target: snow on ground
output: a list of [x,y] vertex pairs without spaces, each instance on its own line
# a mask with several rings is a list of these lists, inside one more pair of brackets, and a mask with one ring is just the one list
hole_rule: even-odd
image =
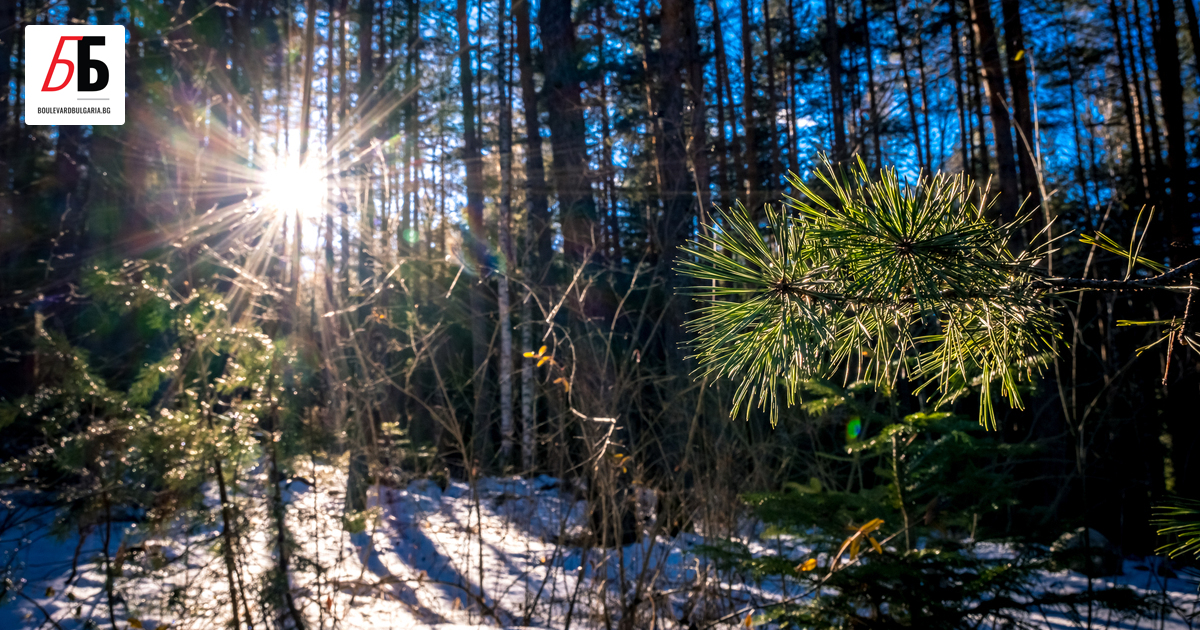
[[[330,466],[316,466],[285,485],[289,527],[293,536],[290,587],[295,607],[310,628],[450,630],[488,626],[544,628],[601,628],[605,617],[621,618],[623,604],[638,599],[639,627],[649,627],[650,619],[671,620],[665,627],[687,627],[684,618],[702,625],[726,617],[725,627],[739,623],[747,611],[798,594],[795,584],[754,580],[720,571],[693,549],[706,541],[696,534],[662,537],[612,549],[580,548],[587,529],[586,504],[554,478],[485,478],[473,485],[452,481],[444,491],[428,480],[413,481],[405,489],[380,487],[372,492],[369,522],[361,533],[346,532],[342,517],[344,475]],[[0,570],[12,580],[0,610],[0,628],[44,628],[135,627],[209,630],[228,626],[230,616],[230,576],[218,545],[222,531],[215,497],[211,499],[206,521],[185,531],[180,524],[167,531],[146,532],[130,519],[81,532],[55,530],[53,510],[37,506],[36,495],[9,495],[0,514]],[[243,527],[234,588],[251,595],[238,606],[242,627],[268,627],[285,611],[264,609],[258,596],[272,572],[274,543],[265,497],[249,493],[239,499],[249,525]],[[1170,603],[1155,620],[1120,621],[1095,610],[1092,628],[1191,629],[1181,614],[1196,611],[1196,584],[1159,570],[1161,559],[1126,561],[1125,575],[1093,581],[1094,589],[1115,583],[1162,595]],[[799,559],[808,550],[784,538],[758,540],[751,525],[743,542],[756,554],[781,552]],[[1087,590],[1087,577],[1065,571],[1042,575],[1043,589],[1059,592]],[[1033,612],[1032,619],[1049,628],[1080,628],[1085,623],[1060,611]],[[980,543],[980,555],[1005,556],[1013,551],[1004,545]],[[115,614],[110,619],[107,574],[111,572]]]

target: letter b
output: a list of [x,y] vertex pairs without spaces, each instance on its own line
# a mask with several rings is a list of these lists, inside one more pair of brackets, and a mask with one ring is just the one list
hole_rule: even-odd
[[[104,90],[109,81],[109,70],[106,64],[100,61],[91,59],[90,54],[90,46],[103,46],[106,38],[102,36],[89,36],[79,38],[78,51],[78,61],[79,69],[77,84],[78,92],[92,92]],[[94,68],[96,72],[96,82],[91,82],[91,72]]]
[[[41,91],[46,92],[52,92],[61,90],[69,83],[75,70],[74,64],[69,60],[60,58],[63,47],[66,41],[71,40],[81,40],[85,38],[79,36],[62,36],[59,40],[51,65],[47,72]],[[63,63],[67,68],[67,75],[61,84],[55,87],[50,87],[50,82],[56,66]],[[107,82],[107,68],[105,68],[105,82]]]

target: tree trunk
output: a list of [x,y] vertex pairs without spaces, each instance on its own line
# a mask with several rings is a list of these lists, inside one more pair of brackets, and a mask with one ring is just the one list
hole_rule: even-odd
[[527,247],[530,252],[527,257],[534,272],[526,279],[531,282],[541,281],[542,266],[549,264],[552,254],[552,231],[549,214],[538,110],[538,96],[535,86],[531,42],[529,0],[515,0],[513,9],[516,14],[517,48],[526,139],[525,187],[527,219],[529,233]]
[[472,338],[474,373],[474,423],[472,435],[477,466],[488,466],[491,453],[490,422],[490,398],[488,374],[489,345],[490,337],[485,309],[486,300],[484,279],[490,271],[487,267],[487,257],[485,249],[486,235],[483,219],[483,167],[480,143],[476,130],[476,110],[474,96],[470,38],[467,11],[467,0],[458,0],[456,13],[459,43],[459,63],[464,135],[464,159],[466,170],[466,215],[469,231],[468,253],[481,276],[472,288],[471,303]]
[[759,161],[757,135],[757,117],[755,113],[755,98],[756,80],[754,73],[753,39],[748,0],[740,0],[743,55],[742,61],[743,95],[742,99],[745,139],[743,159],[746,204],[753,217],[761,216],[759,205],[761,183],[758,170]]
[[373,87],[373,34],[374,0],[359,0],[359,67],[358,90],[360,107],[366,100]]
[[[302,96],[300,126],[300,150],[298,162],[302,168],[305,164],[309,143],[315,42],[316,0],[306,0],[304,46],[302,60]],[[297,330],[301,329],[300,322],[304,319],[299,316],[300,298],[299,282],[301,273],[302,238],[303,222],[300,208],[293,208],[294,236],[291,267],[291,315],[289,323]]]
[[1129,136],[1130,154],[1132,164],[1131,174],[1135,182],[1136,195],[1139,202],[1147,199],[1147,185],[1146,174],[1142,160],[1143,151],[1139,125],[1127,67],[1126,50],[1120,25],[1121,11],[1114,0],[1109,0],[1112,30],[1115,40],[1115,48],[1118,54],[1119,74],[1121,82],[1121,94],[1125,120]]
[[1003,73],[991,10],[987,0],[969,0],[976,42],[982,64],[982,72],[993,128],[993,136],[999,173],[1000,193],[999,206],[1001,219],[1007,223],[1016,217],[1019,205],[1019,195],[1017,181],[1017,170],[1012,137],[1011,123],[1005,97],[1006,92]]
[[919,168],[924,172],[927,168],[921,143],[921,128],[917,114],[915,97],[911,82],[907,59],[907,49],[904,39],[904,29],[900,20],[899,11],[899,0],[893,0],[892,5],[893,21],[901,64],[902,79],[907,99],[907,107],[911,125],[916,156]]
[[965,86],[962,79],[961,46],[960,35],[958,28],[958,8],[955,0],[948,0],[948,14],[951,42],[951,54],[953,58],[954,81],[956,97],[956,106],[959,123],[962,169],[966,173],[972,173],[972,163],[969,136],[968,114],[966,108],[964,94]]
[[647,0],[639,0],[637,25],[638,41],[641,52],[642,86],[645,110],[647,114],[647,125],[650,129],[649,140],[651,147],[650,153],[653,157],[653,183],[659,194],[659,202],[663,201],[663,170],[665,161],[662,112],[661,107],[655,100],[661,96],[654,88],[664,80],[655,72],[661,72],[661,68],[651,66],[652,47],[649,31],[650,16],[647,11]]
[[707,112],[704,79],[704,63],[699,42],[699,28],[696,16],[695,0],[688,0],[685,21],[687,29],[687,55],[688,86],[691,103],[690,157],[697,196],[696,201],[702,218],[710,207],[710,169],[708,161],[708,134],[706,130]]
[[[1012,91],[1012,107],[1017,136],[1017,151],[1022,197],[1029,200],[1031,206],[1040,206],[1042,202],[1038,180],[1036,157],[1036,139],[1034,135],[1026,58],[1028,54],[1024,40],[1023,28],[1020,13],[1020,0],[1002,0],[1001,4],[1010,84]],[[1034,213],[1034,232],[1040,229],[1041,213]]]
[[496,65],[497,70],[498,120],[500,178],[499,221],[498,232],[502,265],[498,279],[498,300],[500,343],[499,369],[501,442],[500,447],[500,466],[505,467],[511,465],[514,432],[512,408],[512,330],[510,320],[509,276],[514,262],[511,233],[512,171],[512,124],[511,103],[508,90],[510,78],[506,33],[508,26],[506,0],[499,0],[498,12],[500,17],[497,42]]
[[839,28],[836,0],[825,0],[825,40],[827,68],[830,84],[831,109],[833,129],[833,152],[832,159],[835,163],[844,161],[849,157],[847,153],[844,123],[844,102],[842,84],[841,46],[839,39]]
[[404,68],[405,83],[403,119],[405,138],[405,154],[407,158],[402,168],[404,181],[401,193],[403,197],[400,235],[401,251],[410,254],[419,252],[419,234],[417,173],[420,168],[418,160],[419,121],[417,115],[417,92],[419,85],[418,49],[421,27],[418,0],[406,0],[406,46]]
[[[733,98],[731,81],[729,77],[729,64],[723,35],[724,25],[721,18],[717,0],[710,0],[710,6],[713,13],[714,44],[716,53],[716,65],[718,92],[718,102],[728,103],[728,123],[731,131],[727,151],[720,159],[724,169],[721,176],[722,184],[718,192],[722,197],[722,204],[732,205],[742,185],[739,166],[742,156],[738,134],[736,108]],[[718,135],[722,143],[726,135],[725,119],[723,106],[719,111],[720,131]]]
[[[918,76],[921,98],[921,111],[923,126],[923,145],[925,153],[924,161],[926,168],[932,171],[934,167],[932,148],[930,113],[930,101],[928,95],[928,85],[924,51],[924,33],[918,30],[919,35],[916,39],[915,46]],[[941,158],[939,149],[939,163]]]
[[[978,59],[978,50],[973,36],[967,36],[966,40],[968,45],[968,54],[966,58],[969,62],[966,72],[966,76],[969,86],[971,113],[969,117],[972,128],[972,147],[977,157],[976,162],[978,167],[974,174],[981,180],[986,180],[990,174],[989,155],[986,140],[986,123],[983,111],[982,92]],[[973,30],[973,20],[970,20],[969,30]]]
[[1192,47],[1193,57],[1192,61],[1195,68],[1195,74],[1200,81],[1200,20],[1198,20],[1197,12],[1195,4],[1195,0],[1180,0],[1184,6],[1188,22],[1188,31]]
[[[1154,190],[1160,194],[1164,194],[1162,178],[1165,176],[1163,158],[1162,135],[1159,129],[1148,49],[1145,40],[1139,0],[1133,0],[1134,28],[1126,23],[1127,31],[1131,33],[1131,48],[1135,32],[1141,63],[1141,86],[1144,91],[1137,100],[1145,105],[1140,109],[1145,120],[1142,126],[1149,130],[1150,149],[1151,154],[1145,158],[1147,166],[1150,171],[1150,180]],[[1134,90],[1137,90],[1137,71],[1135,70]],[[1131,59],[1135,57],[1131,50]]]
[[767,80],[767,106],[764,115],[767,122],[766,127],[768,131],[766,140],[769,144],[770,174],[766,189],[769,198],[773,198],[776,187],[780,185],[782,161],[780,155],[780,150],[778,132],[778,95],[776,87],[776,69],[769,0],[762,0],[762,10],[764,18],[764,38]]
[[662,248],[660,262],[669,274],[669,266],[675,257],[675,249],[685,243],[689,221],[690,194],[688,190],[687,154],[684,142],[686,128],[683,122],[684,99],[683,72],[686,67],[685,51],[688,47],[687,15],[694,10],[692,0],[662,0],[661,37],[659,54],[660,70],[657,106],[662,127],[662,155],[660,191],[664,212],[659,225],[659,240]]
[[586,148],[586,131],[580,85],[579,62],[571,0],[542,0],[538,17],[543,51],[544,90],[546,98],[553,156],[551,176],[559,202],[565,257],[569,263],[580,264],[593,246],[593,233],[596,211],[589,178]]
[[[544,175],[544,168],[538,111],[538,99],[534,82],[531,43],[529,0],[515,0],[513,7],[516,17],[516,39],[526,139],[525,184],[526,212],[525,234],[526,252],[523,261],[523,276],[531,292],[534,285],[541,281],[552,254],[550,223]],[[522,306],[522,365],[521,369],[522,391],[522,467],[527,474],[532,474],[536,466],[536,401],[534,385],[533,330],[533,297],[527,293]]]
[[616,170],[614,165],[612,128],[609,111],[609,99],[606,48],[604,38],[607,31],[606,16],[607,7],[598,7],[597,21],[601,39],[597,52],[601,74],[599,78],[599,101],[601,136],[601,156],[602,172],[598,174],[601,178],[604,201],[603,215],[599,228],[604,237],[605,249],[613,263],[619,265],[622,260],[622,256],[616,187],[614,179]]
[[[1172,0],[1157,0],[1157,20],[1154,30],[1154,43],[1167,141],[1166,180],[1167,185],[1165,210],[1173,241],[1178,243],[1179,253],[1192,251],[1194,238],[1191,207],[1187,202],[1187,164],[1186,133],[1182,82],[1174,5]],[[1172,255],[1173,264],[1191,259]]]
[[875,158],[874,166],[878,170],[883,168],[882,144],[880,130],[880,120],[881,114],[876,95],[876,88],[873,55],[870,32],[870,16],[867,0],[862,0],[861,5],[863,23],[864,53],[866,60],[869,104],[870,130]]

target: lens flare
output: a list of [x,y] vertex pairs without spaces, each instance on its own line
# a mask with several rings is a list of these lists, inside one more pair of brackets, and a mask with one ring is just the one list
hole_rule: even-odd
[[302,216],[311,217],[319,214],[326,191],[326,183],[322,174],[318,169],[310,166],[300,166],[293,163],[289,163],[266,172],[263,179],[262,203],[283,212],[299,212]]

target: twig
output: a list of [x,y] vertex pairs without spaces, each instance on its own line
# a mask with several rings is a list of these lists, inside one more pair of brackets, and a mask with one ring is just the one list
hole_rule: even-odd
[[16,593],[34,605],[40,611],[45,615],[46,621],[53,625],[56,629],[63,630],[62,626],[56,621],[53,618],[50,614],[44,607],[21,590],[17,590]]

